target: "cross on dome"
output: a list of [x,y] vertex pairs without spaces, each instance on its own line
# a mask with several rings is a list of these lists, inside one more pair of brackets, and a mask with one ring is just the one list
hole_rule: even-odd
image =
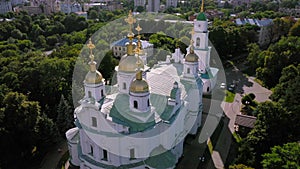
[[125,23],[126,21],[130,26],[130,33],[132,33],[132,27],[134,22],[135,24],[136,20],[137,19],[133,18],[132,12],[130,9],[128,16],[129,17],[125,19]]
[[92,52],[92,51],[95,47],[95,46],[92,42],[91,38],[89,38],[89,43],[87,45],[88,49],[89,47],[90,52],[90,56],[89,56],[91,60],[92,63],[94,60],[94,56]]

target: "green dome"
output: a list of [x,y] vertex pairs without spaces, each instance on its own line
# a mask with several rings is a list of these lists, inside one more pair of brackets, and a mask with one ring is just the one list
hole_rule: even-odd
[[207,21],[206,16],[204,12],[200,12],[197,16],[197,20],[200,21],[206,21],[206,19]]

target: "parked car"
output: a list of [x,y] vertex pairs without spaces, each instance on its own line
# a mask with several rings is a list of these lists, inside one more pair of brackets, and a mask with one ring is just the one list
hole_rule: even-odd
[[234,91],[235,87],[235,83],[234,85],[233,83],[229,85],[228,90],[230,91]]
[[222,89],[226,89],[226,83],[221,83],[220,88]]

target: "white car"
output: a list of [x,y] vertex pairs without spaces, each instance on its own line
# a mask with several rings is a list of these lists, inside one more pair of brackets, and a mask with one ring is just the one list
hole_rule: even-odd
[[226,83],[221,83],[220,88],[222,89],[226,89]]

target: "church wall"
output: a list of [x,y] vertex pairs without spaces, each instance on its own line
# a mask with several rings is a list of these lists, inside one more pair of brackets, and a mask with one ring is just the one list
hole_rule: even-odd
[[[85,97],[88,98],[89,98],[89,94],[90,96],[89,92],[90,92],[92,97],[95,98],[96,101],[98,101],[102,99],[104,97],[105,93],[105,88],[103,84],[103,83],[99,84],[85,84]],[[102,89],[102,93],[101,91]]]
[[122,93],[127,93],[128,95],[129,91],[130,85],[135,76],[135,72],[132,73],[118,72],[117,77],[118,84],[119,90]]

